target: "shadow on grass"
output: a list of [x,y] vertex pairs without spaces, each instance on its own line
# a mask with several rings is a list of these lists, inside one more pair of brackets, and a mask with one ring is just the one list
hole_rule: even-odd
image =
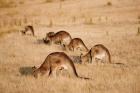
[[34,68],[32,67],[20,67],[19,70],[20,74],[26,76],[32,75],[32,74],[34,70]]
[[46,44],[47,45],[44,41],[43,39],[36,39],[38,40],[34,43],[37,44]]
[[35,43],[40,44],[44,44],[44,40],[42,39],[37,39],[37,42]]
[[74,63],[76,63],[81,64],[81,60],[79,56],[75,56],[71,55],[70,57]]

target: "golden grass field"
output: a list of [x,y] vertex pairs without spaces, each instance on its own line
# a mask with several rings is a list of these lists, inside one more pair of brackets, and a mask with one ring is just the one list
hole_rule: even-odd
[[[140,31],[138,31],[138,27],[140,27],[140,0],[31,0],[33,1],[25,0],[0,0],[0,93],[140,93]],[[82,38],[85,43],[89,49],[96,44],[102,44],[106,46],[109,50],[111,54],[113,63],[123,63],[126,65],[104,64],[105,65],[97,64],[79,64],[75,63],[76,68],[79,75],[82,76],[92,78],[92,80],[88,80],[78,79],[73,77],[69,77],[62,74],[55,78],[40,77],[37,79],[30,75],[32,66],[40,66],[43,62],[49,53],[59,51],[63,51],[60,46],[54,45],[50,46],[46,45],[41,42],[42,38],[44,38],[47,32],[52,31],[57,32],[60,30],[65,30],[69,32],[73,38],[78,37]],[[33,25],[35,32],[36,38],[29,35],[22,36],[19,30],[23,29],[25,25]],[[75,56],[78,53],[72,53],[64,51],[67,55],[71,55]]]

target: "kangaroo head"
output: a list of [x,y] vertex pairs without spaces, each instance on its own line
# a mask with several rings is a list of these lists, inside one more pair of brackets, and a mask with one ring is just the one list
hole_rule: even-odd
[[25,35],[26,31],[24,30],[19,31],[24,35]]
[[33,68],[32,66],[33,71],[33,75],[36,79],[38,77],[39,69],[36,69],[38,68],[34,66]]
[[25,26],[25,28],[26,32],[28,30],[33,30],[33,26],[29,25]]
[[52,37],[54,32],[50,32],[48,33],[47,33],[45,38],[42,40],[46,43],[50,43],[48,42],[51,41],[51,37]]
[[49,44],[50,44],[51,40],[51,38],[54,34],[54,32],[50,32],[48,33],[47,33],[45,38],[43,38],[44,43]]
[[33,71],[37,69],[36,65],[35,67],[34,65],[32,68]]
[[35,35],[34,34],[34,30],[33,26],[29,25],[28,25],[23,28],[25,29],[20,32],[24,35],[26,34],[26,32],[30,31],[34,37]]
[[55,33],[54,32],[50,32],[45,35],[48,37],[53,36]]
[[50,40],[45,40],[47,39],[43,38],[44,43],[46,44],[50,44]]

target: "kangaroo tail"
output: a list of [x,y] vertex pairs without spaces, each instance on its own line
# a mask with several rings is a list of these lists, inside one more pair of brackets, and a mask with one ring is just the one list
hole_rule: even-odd
[[82,77],[78,76],[78,78],[88,80],[93,80],[90,78],[86,77]]
[[126,66],[127,68],[127,65],[123,63],[112,63],[110,64],[114,64],[122,66]]

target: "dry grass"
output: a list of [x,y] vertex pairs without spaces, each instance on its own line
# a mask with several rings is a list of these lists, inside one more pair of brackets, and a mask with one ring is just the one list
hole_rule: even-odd
[[109,2],[107,2],[107,6],[112,6],[112,4],[109,0]]
[[138,27],[137,35],[140,35],[140,27]]
[[6,8],[4,7],[8,8],[6,7],[11,7],[12,3],[11,5],[12,2],[7,2],[4,0],[0,0],[0,8]]
[[140,25],[140,16],[136,17],[138,18],[138,22]]
[[87,25],[93,25],[94,23],[93,24],[93,19],[91,18],[85,18],[85,20],[84,24]]
[[[92,0],[83,0],[79,1],[69,0],[71,1],[66,0],[62,5],[61,10],[58,10],[59,6],[59,3],[55,2],[45,4],[39,3],[35,5],[31,3],[27,5],[20,7],[15,8],[1,9],[0,15],[2,19],[5,18],[4,23],[1,20],[0,34],[0,93],[140,93],[140,56],[140,37],[136,35],[138,31],[139,24],[135,24],[138,20],[137,15],[139,11],[140,7],[135,3],[129,2],[121,3],[121,1],[112,0],[109,2],[113,2],[113,6],[111,8],[102,6],[106,3],[106,1],[98,2],[98,0],[93,3],[92,4]],[[82,38],[85,43],[89,49],[96,44],[100,43],[105,45],[110,51],[112,56],[112,63],[123,63],[126,65],[124,66],[112,64],[99,65],[95,64],[75,64],[78,74],[81,76],[92,78],[92,80],[85,80],[77,79],[71,76],[69,77],[64,74],[60,75],[56,78],[39,77],[38,79],[33,78],[30,74],[32,66],[40,66],[48,54],[52,52],[58,51],[62,51],[61,47],[56,45],[48,46],[41,41],[44,37],[47,32],[54,31],[56,32],[60,30],[65,30],[69,32],[73,38],[78,37]],[[19,33],[15,31],[18,29],[27,24],[33,24],[35,30],[36,38],[29,35],[23,36]],[[77,53],[71,53],[64,51],[69,55],[77,55]],[[13,19],[7,24],[8,19]],[[103,20],[107,16],[109,20]],[[10,28],[16,26],[18,27],[16,29]],[[28,11],[20,11],[25,9]],[[101,17],[101,21],[97,19]],[[113,7],[117,5],[120,7]],[[9,26],[10,22],[13,24]],[[139,3],[138,0],[134,1]],[[86,15],[83,18],[82,15]],[[12,21],[15,20],[15,22]]]
[[48,25],[48,27],[52,27],[53,25],[53,21],[51,19]]
[[[125,32],[121,32],[121,28],[119,32],[109,31],[109,35],[107,37],[106,32],[100,31],[100,28],[97,28],[96,31],[89,31],[93,29],[86,27],[88,26],[84,26],[82,31],[76,32],[75,33],[75,28],[73,27],[70,32],[74,38],[75,37],[79,34],[78,36],[81,37],[85,41],[89,48],[95,44],[100,43],[101,43],[107,46],[111,52],[113,62],[116,63],[118,62],[126,64],[126,66],[112,65],[100,65],[92,64],[94,65],[89,64],[85,65],[79,64],[75,64],[79,75],[92,78],[94,80],[83,80],[77,79],[73,77],[69,77],[61,75],[59,77],[55,78],[48,78],[44,76],[37,79],[35,79],[31,76],[27,74],[26,76],[26,74],[28,71],[28,67],[37,66],[39,66],[44,60],[46,56],[50,53],[54,51],[62,51],[60,47],[58,46],[47,46],[42,43],[39,43],[37,39],[30,36],[22,36],[17,33],[13,33],[8,35],[4,37],[0,40],[1,45],[0,50],[2,54],[1,53],[0,66],[0,74],[1,74],[0,78],[2,81],[0,82],[1,88],[0,92],[3,93],[20,93],[18,92],[27,93],[49,92],[58,93],[71,93],[75,92],[80,93],[91,93],[95,92],[99,93],[103,93],[105,92],[110,93],[114,92],[115,93],[125,92],[130,93],[139,93],[139,77],[140,77],[139,73],[140,67],[139,61],[140,59],[139,54],[140,44],[139,46],[140,38],[134,35],[136,34],[130,31]],[[49,31],[45,30],[49,28],[45,28],[37,32],[39,36],[39,34],[44,33],[45,35],[44,31],[48,32]],[[27,70],[25,74],[20,71],[21,68],[26,68],[22,70]],[[53,27],[49,29],[55,29],[57,30],[58,28]],[[37,36],[39,40],[44,37],[41,37]],[[79,25],[78,29],[82,28]],[[89,35],[85,37],[84,33],[85,34]],[[84,31],[85,29],[87,32],[86,34]],[[104,39],[101,38],[104,37]],[[68,51],[67,54],[69,54]],[[69,26],[67,29],[68,30]],[[42,28],[37,28],[40,29]],[[7,89],[8,86],[8,91]]]
[[47,3],[53,2],[53,0],[46,0],[46,4]]
[[46,3],[50,3],[55,1],[64,2],[66,0],[46,0]]
[[14,28],[12,28],[8,29],[10,28],[6,29],[1,29],[0,34],[0,38],[2,38],[2,37],[11,33],[16,32],[18,31],[16,27]]

